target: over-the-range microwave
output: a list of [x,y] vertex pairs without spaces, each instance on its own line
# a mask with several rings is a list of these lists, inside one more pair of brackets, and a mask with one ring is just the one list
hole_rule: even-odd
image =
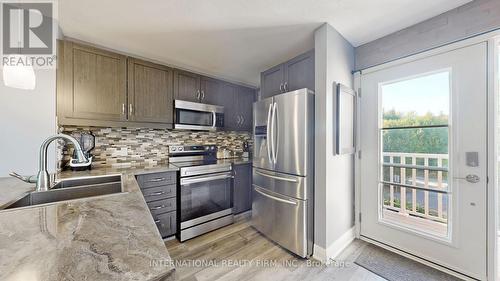
[[224,107],[215,105],[206,104],[179,100],[174,100],[175,114],[174,113],[175,120],[174,129],[214,131],[224,127]]

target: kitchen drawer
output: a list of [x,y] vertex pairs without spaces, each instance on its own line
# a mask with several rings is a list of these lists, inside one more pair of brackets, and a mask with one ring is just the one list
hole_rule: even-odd
[[147,203],[147,204],[150,211],[153,216],[176,210],[176,199],[175,197],[173,198],[166,199],[150,202]]
[[173,235],[176,233],[176,213],[175,211],[173,212],[166,213],[155,216],[154,215],[155,222],[157,226],[162,237],[165,237]]
[[155,173],[151,174],[139,175],[137,176],[137,180],[141,189],[144,188],[148,188],[166,185],[175,184],[176,182],[177,173],[175,172],[166,172],[162,173]]
[[176,193],[176,186],[175,184],[173,185],[161,186],[148,188],[146,189],[141,189],[141,191],[147,203],[148,202],[155,201],[168,198],[175,197]]

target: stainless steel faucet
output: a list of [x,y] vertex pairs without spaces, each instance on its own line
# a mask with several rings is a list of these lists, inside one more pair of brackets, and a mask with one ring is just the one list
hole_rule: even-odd
[[19,174],[12,172],[10,175],[26,182],[31,183],[36,183],[36,191],[46,191],[50,188],[51,184],[51,179],[47,169],[47,154],[48,146],[55,140],[59,139],[63,139],[72,143],[74,147],[76,156],[79,163],[84,163],[89,161],[84,154],[80,145],[76,139],[71,136],[64,134],[57,134],[48,138],[42,143],[40,147],[39,160],[39,171],[37,176],[20,176]]

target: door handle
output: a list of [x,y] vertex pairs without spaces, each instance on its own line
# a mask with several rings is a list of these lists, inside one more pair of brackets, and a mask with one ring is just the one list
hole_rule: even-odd
[[126,106],[124,102],[122,105],[122,115],[126,115]]
[[199,102],[200,98],[200,94],[201,96],[200,90],[197,90],[196,94],[196,98]]
[[270,136],[271,122],[272,104],[270,104],[269,107],[268,114],[266,131],[266,135],[267,145],[266,145],[268,157],[269,162],[272,163],[271,154],[271,149],[270,147],[272,142]]
[[241,125],[243,125],[245,120],[243,115],[241,115]]
[[283,85],[284,91],[285,93],[287,90],[287,83],[286,81]]
[[480,181],[480,177],[474,174],[470,174],[468,175],[464,178],[456,177],[453,179],[460,180],[464,180],[470,183],[478,183]]
[[283,83],[281,83],[280,86],[280,92],[283,93],[284,92],[282,88],[283,88]]
[[131,104],[129,104],[129,114],[132,115],[133,113],[133,105]]
[[263,173],[256,170],[255,173],[260,175],[266,177],[272,178],[278,180],[291,182],[296,183],[299,181],[296,179],[287,178],[276,176]]
[[297,205],[297,202],[280,198],[266,193],[267,192],[261,191],[263,190],[259,187],[255,185],[254,186],[254,190],[260,194],[273,200],[293,205]]
[[216,118],[217,116],[215,111],[212,111],[213,121],[212,127],[215,128],[216,126]]
[[238,127],[241,123],[240,115],[238,115],[236,116],[237,122]]
[[201,92],[201,100],[203,101],[205,98],[205,94],[203,90]]
[[271,147],[272,161],[275,165],[277,161],[276,146],[275,141],[276,137],[275,136],[276,112],[277,104],[275,103],[273,103],[272,108],[271,127]]
[[[273,150],[274,154],[273,155],[275,164],[277,163],[277,159],[279,147],[279,142],[278,144],[279,137],[279,133],[278,126],[279,126],[277,118],[278,112],[278,108],[277,103],[274,103],[273,116],[273,122],[272,120],[273,125],[272,130],[273,134]],[[274,137],[275,133],[276,135],[276,137]],[[276,133],[275,131],[276,129]]]

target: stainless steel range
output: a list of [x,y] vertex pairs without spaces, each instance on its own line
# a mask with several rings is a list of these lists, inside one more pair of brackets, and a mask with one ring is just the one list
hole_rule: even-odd
[[180,229],[177,237],[181,242],[213,230],[227,225],[233,223],[232,202],[231,196],[233,181],[232,165],[229,163],[218,163],[216,156],[218,147],[209,145],[192,145],[188,146],[169,146],[169,162],[180,168],[180,184],[178,188],[178,210],[180,210],[178,230]]

